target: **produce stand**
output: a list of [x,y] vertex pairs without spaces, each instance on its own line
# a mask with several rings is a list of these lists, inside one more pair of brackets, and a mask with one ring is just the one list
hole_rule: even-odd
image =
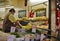
[[[36,29],[36,32],[32,32],[31,28],[30,30],[25,30],[25,32],[24,33],[20,32],[14,32],[10,34],[12,35],[16,35],[16,39],[20,39],[19,41],[21,40],[22,41],[41,41],[42,34],[45,38],[43,39],[46,40],[47,39],[49,41],[53,40],[51,41],[56,40],[58,39],[54,36],[53,35],[48,35],[47,32],[50,31],[53,33],[53,31],[52,30],[39,28],[40,29]],[[48,37],[49,36],[52,38],[50,40]],[[28,39],[29,40],[27,40],[27,39]],[[14,39],[14,41],[15,41],[15,40]],[[22,40],[21,39],[22,38]]]
[[[16,36],[15,39],[18,39],[16,41],[18,40],[20,41],[21,40],[21,41],[40,41],[40,36],[41,36],[41,34],[47,34],[48,31],[42,29],[48,29],[48,22],[47,21],[48,21],[48,18],[45,17],[38,17],[34,19],[30,19],[26,21],[30,21],[31,23],[30,23],[31,25],[23,26],[22,29],[19,29],[19,27],[15,27],[18,28],[18,32],[13,32],[9,34],[14,35]],[[19,39],[20,39],[20,40]],[[15,40],[14,41],[15,41]]]

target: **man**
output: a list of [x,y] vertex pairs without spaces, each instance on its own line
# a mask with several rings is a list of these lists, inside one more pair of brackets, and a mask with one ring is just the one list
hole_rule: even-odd
[[18,22],[20,21],[16,21],[14,16],[15,10],[13,8],[9,10],[8,14],[4,17],[3,26],[3,31],[9,33],[12,26],[15,27],[16,25],[20,26],[21,29],[22,25]]

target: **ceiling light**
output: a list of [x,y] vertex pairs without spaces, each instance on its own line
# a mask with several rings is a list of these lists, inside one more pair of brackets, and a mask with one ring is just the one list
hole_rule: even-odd
[[31,3],[41,3],[49,0],[30,0]]

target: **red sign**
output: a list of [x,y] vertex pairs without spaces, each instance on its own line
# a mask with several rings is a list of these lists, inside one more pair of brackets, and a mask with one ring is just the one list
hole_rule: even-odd
[[58,17],[60,17],[60,10],[58,10]]
[[58,10],[58,26],[60,23],[60,10]]
[[34,17],[34,12],[31,11],[29,14],[29,17],[32,18]]

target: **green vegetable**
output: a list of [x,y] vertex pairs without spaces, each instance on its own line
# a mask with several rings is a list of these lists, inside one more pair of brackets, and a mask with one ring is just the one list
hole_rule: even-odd
[[21,36],[16,32],[14,32],[10,34],[15,35],[16,35],[16,38],[19,38]]

